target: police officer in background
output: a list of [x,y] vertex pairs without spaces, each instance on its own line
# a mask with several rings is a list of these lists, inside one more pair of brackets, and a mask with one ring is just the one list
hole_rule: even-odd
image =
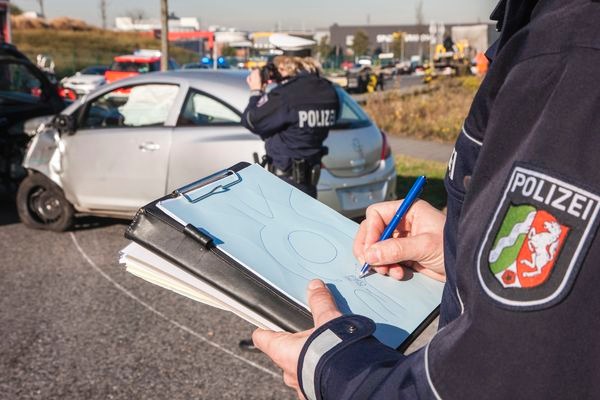
[[267,92],[265,79],[261,79],[261,71],[255,68],[246,79],[251,91],[249,103],[243,114],[242,123],[247,129],[257,134],[264,140],[269,171],[313,197],[317,197],[316,187],[320,173],[321,158],[327,153],[327,148],[322,145],[332,127],[335,123],[338,115],[339,105],[338,96],[331,82],[319,76],[318,66],[310,59],[287,56],[277,56],[273,61],[277,73],[270,77],[278,81],[277,86]]
[[311,281],[307,295],[316,328],[294,334],[256,329],[253,342],[284,370],[284,382],[309,399],[502,399],[600,399],[600,346],[598,336],[600,329],[600,157],[600,0],[502,0],[493,14],[502,35],[488,53],[491,63],[458,137],[445,180],[448,196],[446,216],[423,201],[416,202],[398,228],[398,236],[383,242],[376,241],[399,205],[393,201],[369,207],[354,243],[354,255],[391,279],[404,279],[407,264],[420,273],[445,282],[440,312],[440,329],[425,347],[407,356],[381,344],[372,335],[375,328],[372,320],[356,315],[341,316],[327,288],[320,280]]

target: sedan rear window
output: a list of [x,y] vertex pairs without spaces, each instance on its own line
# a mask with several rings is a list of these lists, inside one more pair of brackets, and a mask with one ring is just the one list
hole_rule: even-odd
[[30,70],[28,66],[20,63],[0,62],[0,104],[4,105],[24,103],[39,103],[43,95],[42,83]]
[[341,102],[341,108],[338,119],[333,129],[353,129],[366,127],[371,125],[372,123],[367,115],[358,104],[355,100],[350,97],[343,89],[336,87],[336,91]]
[[160,65],[154,62],[153,63],[143,62],[114,62],[111,67],[111,71],[130,72],[146,73],[149,72],[157,71],[160,69]]

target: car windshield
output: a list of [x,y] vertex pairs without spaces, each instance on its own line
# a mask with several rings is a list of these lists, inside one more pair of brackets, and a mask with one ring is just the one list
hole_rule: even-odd
[[336,91],[341,102],[341,111],[335,126],[334,129],[351,129],[367,127],[371,125],[371,122],[368,116],[356,102],[356,101],[349,96],[342,88],[336,87]]
[[88,67],[80,71],[81,74],[88,75],[103,75],[107,68],[105,67]]
[[114,62],[111,67],[111,71],[129,72],[148,73],[146,72],[156,71],[156,63],[138,62],[121,61],[119,62]]

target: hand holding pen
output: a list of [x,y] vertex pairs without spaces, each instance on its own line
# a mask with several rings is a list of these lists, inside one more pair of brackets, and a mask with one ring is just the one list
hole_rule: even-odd
[[367,211],[366,218],[361,224],[354,242],[354,255],[362,262],[367,262],[373,270],[381,274],[388,275],[395,279],[404,279],[406,272],[403,267],[408,267],[440,281],[445,281],[443,246],[443,229],[446,215],[424,201],[418,199],[409,209],[393,231],[389,239],[380,240],[385,230],[399,210],[402,201],[383,202],[370,206]]

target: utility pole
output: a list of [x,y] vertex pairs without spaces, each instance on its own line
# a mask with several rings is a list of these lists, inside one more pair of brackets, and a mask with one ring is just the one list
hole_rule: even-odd
[[105,31],[107,27],[107,0],[100,0],[99,7],[100,5],[100,10],[102,23],[102,27]]
[[40,12],[43,18],[46,18],[44,7],[44,5],[43,0],[38,0],[38,1],[40,8]]
[[161,71],[168,71],[168,62],[169,58],[168,49],[168,0],[161,0]]

